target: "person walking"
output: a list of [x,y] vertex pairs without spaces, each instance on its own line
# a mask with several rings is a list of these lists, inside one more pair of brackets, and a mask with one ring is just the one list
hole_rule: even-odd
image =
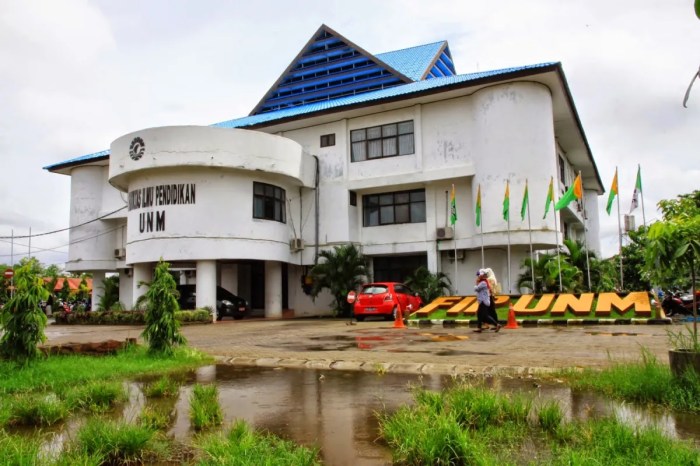
[[486,271],[484,269],[480,269],[477,273],[477,277],[475,289],[477,296],[478,307],[477,314],[477,328],[476,332],[481,333],[483,329],[484,322],[495,326],[495,331],[498,332],[501,327],[497,320],[492,317],[490,313],[491,300],[490,293],[491,295]]
[[491,268],[486,268],[482,270],[486,273],[487,280],[488,286],[489,284],[490,300],[489,313],[493,320],[497,322],[499,320],[496,309],[496,294],[501,292],[500,286],[496,278],[495,274]]

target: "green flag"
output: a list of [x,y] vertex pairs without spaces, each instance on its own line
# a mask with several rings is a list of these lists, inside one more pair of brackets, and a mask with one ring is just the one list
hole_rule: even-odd
[[554,201],[553,186],[553,175],[550,180],[545,207],[545,210],[544,214],[543,219],[547,216],[550,206]]
[[452,226],[454,226],[457,220],[456,199],[455,191],[455,187],[453,183],[452,186],[451,200],[450,204],[451,206],[450,209],[450,222]]
[[527,180],[526,179],[526,183],[521,206],[521,221],[524,221],[528,204],[529,203],[528,184]]
[[476,202],[475,214],[476,220],[476,226],[480,226],[481,224],[481,196],[480,185],[479,183],[478,188]]
[[569,205],[572,201],[582,199],[582,184],[581,179],[579,173],[575,179],[573,184],[571,186],[555,205],[555,209],[556,211],[560,210]]
[[618,180],[617,167],[615,173],[612,183],[606,207],[606,212],[610,215],[614,198],[618,195]]
[[503,203],[503,219],[507,221],[508,219],[509,221],[509,205],[510,201],[509,196],[510,198],[509,191],[509,180],[508,182],[507,180],[505,193]]

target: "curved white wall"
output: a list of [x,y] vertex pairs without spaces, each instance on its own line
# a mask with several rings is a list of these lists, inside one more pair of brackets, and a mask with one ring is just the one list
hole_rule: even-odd
[[[253,218],[253,182],[270,184],[284,189],[288,199],[298,196],[299,188],[313,181],[314,158],[303,154],[300,145],[288,139],[259,132],[202,127],[168,127],[150,129],[129,134],[116,140],[112,145],[110,164],[110,183],[128,192],[127,263],[155,262],[161,258],[171,261],[246,259],[290,261],[289,239],[293,237],[292,224],[299,221],[294,212],[287,210],[287,223]],[[140,138],[145,147],[141,157],[134,161],[128,154],[134,138]]]
[[91,223],[71,229],[69,235],[70,242],[69,255],[66,265],[66,269],[73,272],[94,271],[111,271],[115,269],[114,251],[117,232],[112,223],[103,220],[93,221],[103,215],[102,208],[102,199],[107,167],[97,166],[80,166],[71,169],[71,192],[70,225],[79,225],[83,223],[92,221]]
[[476,199],[478,185],[481,184],[483,232],[492,236],[488,243],[504,245],[508,226],[502,215],[506,181],[510,180],[510,220],[511,244],[529,244],[527,217],[521,222],[520,211],[526,179],[529,187],[530,215],[533,233],[533,243],[554,243],[549,232],[554,230],[554,222],[551,212],[543,221],[544,203],[551,174],[557,173],[554,130],[552,115],[552,98],[548,89],[540,84],[519,82],[487,88],[476,93],[474,99],[472,152],[476,174],[472,181],[472,196]]

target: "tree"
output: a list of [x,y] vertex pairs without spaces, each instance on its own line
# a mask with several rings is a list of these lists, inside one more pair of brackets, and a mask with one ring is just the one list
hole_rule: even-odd
[[423,303],[426,304],[445,294],[445,290],[449,290],[451,286],[451,282],[447,275],[442,272],[433,273],[429,271],[427,267],[421,266],[415,270],[413,274],[406,279],[406,285],[410,286],[413,290],[419,294]]
[[59,298],[64,301],[64,302],[69,300],[71,292],[69,282],[67,277],[63,278],[62,286],[58,293]]
[[21,266],[15,268],[14,280],[16,291],[2,309],[0,316],[0,324],[4,332],[0,340],[0,355],[25,363],[36,358],[40,353],[36,345],[46,340],[44,332],[47,320],[46,316],[40,306],[40,302],[48,297],[48,293],[45,288],[42,276],[38,274],[30,261]]
[[101,311],[106,311],[111,310],[115,305],[119,303],[119,276],[115,275],[104,278],[102,288],[103,292],[100,298],[97,308]]
[[[637,230],[628,232],[630,243],[622,247],[623,267],[623,278],[626,289],[631,290],[649,290],[651,287],[648,274],[644,271],[645,263],[644,252],[646,247],[648,228],[644,226],[640,226]],[[615,277],[619,277],[619,269],[613,272]],[[614,260],[619,265],[617,256],[610,260]]]
[[[660,201],[658,205],[663,214],[663,220],[656,222],[650,226],[645,254],[645,270],[655,283],[668,286],[676,281],[676,275],[689,275],[693,295],[695,299],[697,268],[700,263],[700,192],[695,190],[692,194],[678,196],[676,200]],[[694,340],[697,341],[697,322],[694,318],[693,332]],[[697,302],[693,302],[694,317],[697,313]]]
[[321,261],[312,268],[309,273],[313,282],[310,295],[315,299],[323,289],[328,289],[334,298],[333,309],[335,314],[341,316],[350,316],[352,307],[346,300],[349,291],[357,289],[366,279],[369,275],[368,270],[368,261],[353,244],[336,246],[331,250],[325,250],[318,253]]
[[175,312],[179,310],[179,306],[177,298],[177,285],[169,270],[169,264],[161,259],[155,269],[153,281],[149,284],[149,288],[145,295],[147,299],[147,308],[145,314],[145,320],[146,326],[142,334],[145,341],[149,343],[149,353],[163,355],[172,355],[174,345],[185,344],[187,339],[179,331],[179,323],[175,318]]

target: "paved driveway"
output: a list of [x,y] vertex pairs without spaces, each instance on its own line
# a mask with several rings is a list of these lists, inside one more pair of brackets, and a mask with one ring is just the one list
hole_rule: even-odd
[[[445,328],[439,327],[395,329],[392,322],[366,322],[350,325],[347,320],[327,319],[269,321],[262,320],[224,321],[213,324],[184,326],[183,331],[191,345],[232,364],[273,366],[444,373],[477,372],[507,372],[520,373],[569,367],[603,367],[618,361],[639,359],[641,348],[646,348],[667,364],[668,326],[652,325],[580,326],[523,328],[478,334],[467,328]],[[130,326],[51,326],[46,331],[49,344],[125,339],[139,336],[143,328]]]

